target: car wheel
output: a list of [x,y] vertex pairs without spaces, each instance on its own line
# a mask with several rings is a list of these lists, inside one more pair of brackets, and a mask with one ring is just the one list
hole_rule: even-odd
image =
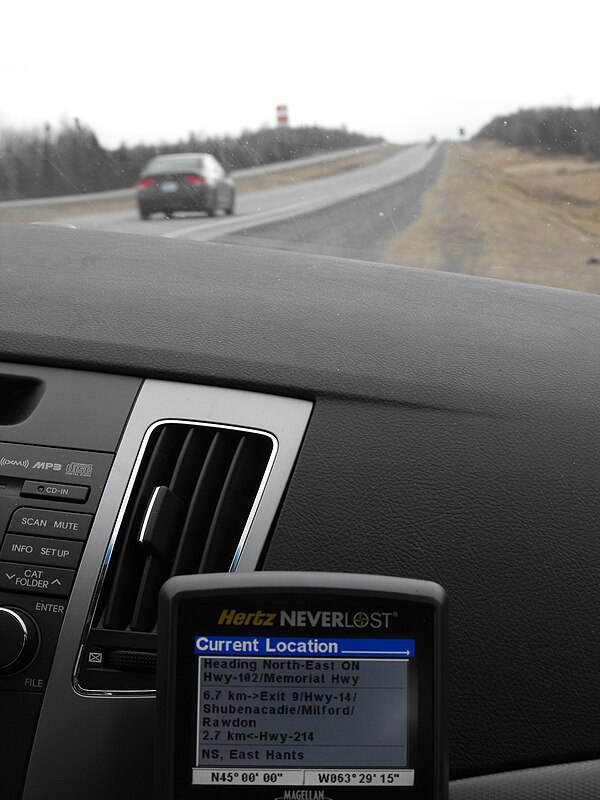
[[229,206],[225,209],[225,213],[228,215],[233,215],[235,212],[235,194],[232,190]]
[[142,211],[140,208],[139,213],[139,215],[142,220],[148,220],[150,217],[150,212]]
[[165,219],[172,219],[173,215],[173,212],[170,210],[166,210],[165,209],[164,214]]
[[218,202],[218,194],[215,190],[213,197],[212,205],[207,209],[207,215],[210,217],[215,217],[219,207]]

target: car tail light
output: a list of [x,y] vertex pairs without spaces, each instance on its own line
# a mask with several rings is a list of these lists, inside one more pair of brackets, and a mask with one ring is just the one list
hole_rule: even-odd
[[204,177],[196,175],[186,175],[184,178],[184,182],[194,185],[202,185],[206,183]]
[[154,185],[155,182],[153,178],[146,178],[137,181],[136,186],[137,189],[146,189],[153,185]]

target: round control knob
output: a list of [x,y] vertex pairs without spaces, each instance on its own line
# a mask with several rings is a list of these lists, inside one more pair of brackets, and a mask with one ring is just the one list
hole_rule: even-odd
[[0,607],[0,675],[14,674],[22,670],[31,663],[37,652],[39,644],[39,635],[37,626],[34,620],[24,610],[5,607]]

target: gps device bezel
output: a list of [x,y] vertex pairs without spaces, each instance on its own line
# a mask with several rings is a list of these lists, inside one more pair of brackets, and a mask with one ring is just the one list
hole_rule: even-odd
[[[224,800],[283,797],[289,790],[318,791],[326,788],[324,795],[331,800],[367,800],[378,794],[382,799],[443,800],[447,797],[448,775],[445,702],[446,686],[446,598],[444,590],[436,583],[388,577],[337,573],[264,572],[215,574],[179,577],[168,580],[161,591],[159,607],[159,652],[157,698],[157,742],[155,783],[157,800]],[[411,676],[409,713],[412,734],[408,744],[417,750],[410,755],[415,772],[415,784],[409,787],[399,786],[388,787],[331,785],[326,786],[265,786],[196,785],[190,782],[197,721],[192,702],[197,692],[197,658],[192,651],[193,636],[208,632],[216,624],[198,622],[201,611],[222,600],[227,607],[237,607],[250,601],[250,607],[265,605],[279,597],[288,607],[290,600],[297,604],[308,597],[336,606],[343,597],[344,607],[377,608],[402,608],[406,621],[403,630],[408,630],[417,642],[416,659],[411,668],[417,671],[419,689],[415,697],[415,674]],[[246,635],[248,629],[234,631]]]

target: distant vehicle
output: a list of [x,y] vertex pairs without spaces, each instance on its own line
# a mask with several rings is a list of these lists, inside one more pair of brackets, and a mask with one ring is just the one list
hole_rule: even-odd
[[171,217],[175,211],[202,211],[213,217],[221,209],[227,214],[233,214],[235,209],[235,188],[233,180],[229,177],[224,169],[212,155],[203,153],[165,154],[154,158],[144,167],[136,184],[138,208],[141,219],[147,220],[153,212],[162,212],[167,217]]

